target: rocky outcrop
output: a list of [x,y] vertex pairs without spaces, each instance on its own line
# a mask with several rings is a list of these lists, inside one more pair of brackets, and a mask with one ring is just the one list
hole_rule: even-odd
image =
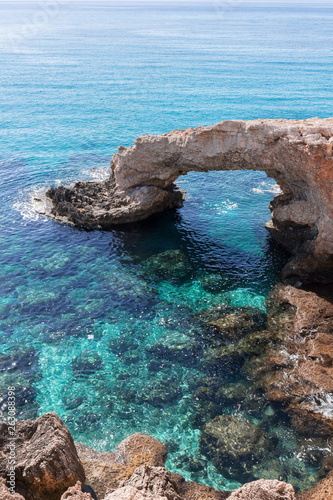
[[258,386],[264,389],[269,399],[284,404],[294,426],[301,434],[311,437],[315,436],[326,438],[333,436],[333,422],[330,402],[332,398],[333,390],[333,294],[332,287],[328,286],[315,287],[300,289],[290,286],[279,285],[273,291],[270,298],[271,310],[268,321],[268,329],[266,337],[269,341],[263,353],[246,364],[246,370],[253,375]]
[[172,477],[172,473],[163,467],[151,467],[144,465],[135,470],[131,477],[122,483],[120,488],[113,493],[107,496],[104,500],[112,500],[130,498],[145,499],[166,500],[182,500],[177,490],[177,485]]
[[53,202],[50,215],[61,220],[88,227],[104,227],[116,224],[138,221],[169,208],[181,207],[183,197],[173,184],[178,177],[192,171],[206,172],[212,170],[259,170],[274,178],[282,189],[283,194],[275,198],[271,205],[272,219],[267,226],[273,237],[296,256],[284,271],[284,279],[293,282],[319,281],[326,282],[333,279],[332,259],[333,253],[333,118],[323,120],[314,118],[307,120],[283,120],[225,121],[214,126],[174,131],[163,135],[138,137],[132,147],[120,146],[111,163],[112,171],[110,178],[103,183],[80,182],[71,188],[62,187],[49,189],[47,196]]
[[71,487],[62,495],[60,500],[92,500],[92,496],[88,493],[82,491],[82,486],[79,480],[75,485]]
[[[16,491],[21,494],[27,500],[58,500],[67,488],[74,485],[78,480],[84,483],[85,477],[82,465],[78,457],[72,437],[62,420],[54,413],[48,413],[32,421],[22,421],[17,423],[15,434],[15,471]],[[8,472],[8,459],[11,443],[7,423],[0,423],[0,476],[5,479]]]
[[107,494],[118,488],[123,481],[129,479],[135,470],[142,465],[157,467],[163,467],[167,457],[167,449],[165,445],[156,439],[148,435],[137,433],[122,441],[117,447],[116,452],[111,452],[99,453],[81,444],[77,444],[78,453],[85,470],[86,478],[86,483],[93,488],[99,498],[103,498]]
[[297,500],[328,500],[333,498],[333,471],[330,473],[316,485],[308,491],[301,493],[296,496]]
[[289,484],[276,480],[265,480],[261,479],[261,480],[256,481],[246,484],[239,489],[231,493],[227,500],[295,500],[295,493],[293,487]]

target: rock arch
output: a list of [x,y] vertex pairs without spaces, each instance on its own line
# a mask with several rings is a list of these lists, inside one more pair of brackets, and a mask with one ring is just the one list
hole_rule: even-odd
[[83,226],[104,227],[116,224],[139,221],[166,209],[181,206],[183,197],[174,184],[178,177],[191,171],[230,170],[260,170],[276,180],[284,193],[275,198],[271,204],[272,220],[267,224],[267,228],[275,239],[295,255],[285,270],[285,278],[295,282],[324,281],[333,279],[333,118],[325,119],[314,118],[307,120],[284,120],[224,121],[214,126],[174,131],[163,135],[138,137],[132,147],[120,147],[110,163],[112,171],[109,179],[103,183],[81,182],[70,188],[52,188],[47,192],[52,201],[52,216]]

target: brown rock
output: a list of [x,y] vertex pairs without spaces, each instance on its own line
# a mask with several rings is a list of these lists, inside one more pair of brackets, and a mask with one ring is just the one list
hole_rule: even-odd
[[25,500],[23,496],[18,493],[11,493],[8,488],[7,486],[6,479],[2,478],[0,478],[0,499],[3,500]]
[[289,484],[276,480],[264,480],[263,479],[246,484],[239,489],[231,493],[227,500],[295,500],[295,493],[293,487]]
[[135,470],[142,465],[147,465],[155,467],[163,467],[167,457],[167,449],[164,444],[150,436],[137,433],[123,440],[117,447],[116,452],[109,452],[99,453],[81,444],[77,444],[77,448],[79,456],[83,464],[86,476],[86,483],[90,485],[99,497],[102,498],[107,494],[118,488],[122,481],[129,479]]
[[81,481],[78,481],[75,486],[71,487],[62,495],[60,500],[92,500],[91,494],[82,492],[82,486],[80,482]]
[[171,473],[162,467],[150,467],[142,466],[137,469],[129,480],[123,482],[121,486],[112,493],[106,496],[104,500],[141,500],[145,499],[164,500],[224,500],[229,496],[229,492],[220,492],[210,487],[192,482],[186,482],[184,478],[178,474]]
[[[15,450],[16,456],[16,490],[28,500],[59,500],[60,496],[68,487],[73,485],[79,480],[84,482],[85,478],[83,467],[78,457],[73,440],[66,426],[55,413],[48,413],[33,421],[21,421],[16,424],[16,446]],[[3,452],[0,456],[0,476],[5,478],[7,473],[7,459],[9,451],[8,424],[2,423],[0,427],[0,448]]]
[[270,313],[268,321],[268,329],[271,333],[270,340],[263,354],[247,363],[245,367],[255,378],[259,387],[264,389],[269,400],[288,403],[287,410],[292,418],[292,422],[298,431],[306,435],[328,437],[332,436],[333,420],[325,415],[324,406],[325,393],[333,393],[333,292],[332,287],[324,286],[309,287],[300,289],[289,286],[279,285],[272,293],[270,299]]
[[238,314],[234,313],[215,319],[209,323],[213,328],[214,332],[219,334],[223,339],[228,340],[236,340],[252,332],[256,329],[256,324],[253,318],[248,314],[242,313]]
[[109,500],[127,498],[140,498],[140,494],[145,499],[168,500],[182,500],[177,491],[177,484],[173,481],[171,473],[163,467],[152,467],[144,465],[136,469],[130,478],[122,483],[120,488],[111,494],[107,496],[105,500]]
[[333,497],[333,471],[328,474],[328,476],[323,479],[311,489],[305,492],[296,495],[296,500],[331,500]]

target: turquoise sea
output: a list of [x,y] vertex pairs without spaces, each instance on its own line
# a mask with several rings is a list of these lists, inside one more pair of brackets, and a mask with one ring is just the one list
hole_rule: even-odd
[[[228,119],[331,117],[333,98],[333,6],[329,4],[256,4],[243,1],[210,1],[194,3],[61,2],[0,2],[0,177],[1,181],[0,244],[0,390],[5,395],[8,385],[16,385],[19,418],[32,418],[53,410],[66,422],[75,439],[102,451],[112,449],[125,437],[137,431],[148,433],[169,444],[167,467],[190,479],[222,489],[236,489],[244,479],[236,474],[221,474],[197,447],[203,423],[219,414],[237,414],[258,425],[275,439],[266,459],[252,468],[253,477],[283,478],[299,489],[309,488],[317,478],[320,453],[309,453],[309,445],[293,432],[281,409],[271,406],[247,379],[241,365],[247,357],[212,363],[210,356],[216,342],[206,322],[218,311],[253,310],[265,322],[265,301],[287,257],[270,239],[263,225],[270,217],[268,206],[279,188],[261,172],[230,172],[192,173],[177,182],[187,193],[184,208],[149,221],[109,231],[87,231],[62,225],[37,214],[33,200],[49,186],[81,179],[105,179],[111,158],[119,145],[130,146],[138,135],[165,133],[173,129],[212,124]],[[221,400],[204,400],[197,394],[214,386],[238,395]]]

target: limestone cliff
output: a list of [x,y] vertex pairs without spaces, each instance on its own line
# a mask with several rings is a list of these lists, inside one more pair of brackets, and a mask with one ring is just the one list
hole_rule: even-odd
[[173,183],[178,177],[191,171],[230,170],[260,170],[276,180],[283,193],[275,198],[271,204],[272,220],[266,225],[271,235],[295,255],[284,272],[285,280],[293,283],[311,281],[333,281],[333,118],[325,119],[314,118],[307,120],[281,120],[225,121],[214,126],[174,131],[163,135],[138,137],[132,147],[119,147],[111,162],[112,171],[109,180],[103,183],[78,183],[72,188],[49,189],[48,195],[53,201],[52,216],[87,227],[104,227],[116,224],[138,221],[169,208],[181,207],[183,197]]

